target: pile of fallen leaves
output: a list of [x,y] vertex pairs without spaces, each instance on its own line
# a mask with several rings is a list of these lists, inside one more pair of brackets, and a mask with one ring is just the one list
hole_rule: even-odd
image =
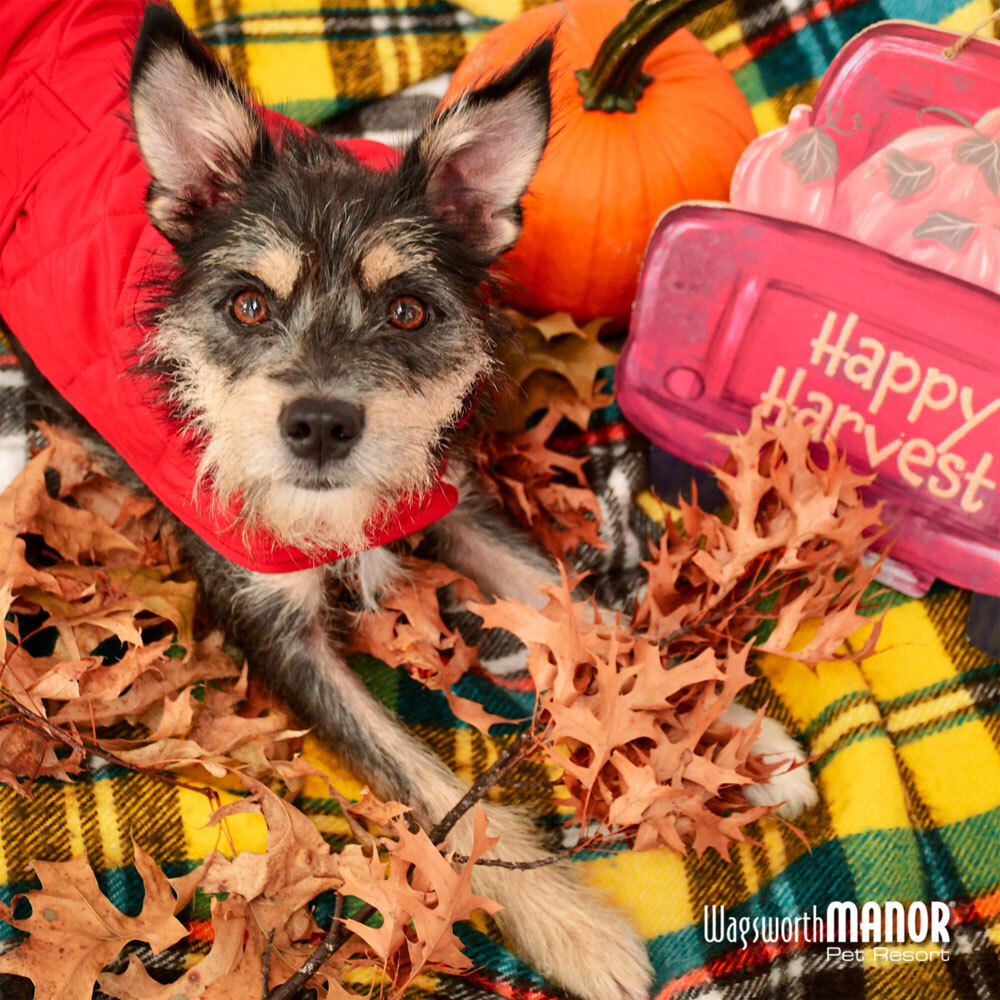
[[[268,829],[266,853],[216,851],[190,875],[170,880],[137,845],[134,860],[147,892],[141,913],[125,917],[104,897],[86,860],[34,862],[42,888],[27,894],[31,915],[17,918],[4,906],[0,916],[31,936],[0,960],[0,971],[30,977],[38,995],[89,1000],[94,983],[123,1000],[260,995],[262,982],[277,996],[297,969],[323,999],[369,992],[397,997],[425,967],[460,972],[470,967],[451,928],[455,921],[497,905],[471,893],[471,867],[493,844],[480,809],[470,858],[447,856],[426,832],[410,828],[402,804],[338,799],[357,841],[334,854],[310,820],[274,790],[284,783],[292,793],[317,772],[296,753],[301,735],[283,708],[248,682],[246,668],[198,608],[196,586],[152,504],[108,480],[72,436],[44,426],[47,443],[0,498],[0,595],[7,634],[0,637],[0,780],[26,796],[37,777],[70,779],[90,756],[213,794],[195,775],[241,781],[247,796],[214,812],[222,847],[228,817],[243,811],[261,815]],[[816,456],[805,431],[793,422],[766,428],[756,418],[748,433],[725,439],[732,457],[718,476],[729,506],[718,514],[684,503],[645,564],[647,580],[631,609],[616,617],[582,595],[568,573],[540,608],[484,599],[472,582],[446,567],[408,555],[403,582],[378,613],[361,616],[353,643],[445,694],[456,716],[485,731],[499,719],[453,688],[478,662],[478,652],[447,623],[446,607],[462,605],[521,639],[537,696],[533,718],[503,766],[529,755],[559,772],[574,822],[594,843],[593,829],[641,848],[727,849],[764,810],[748,806],[741,790],[770,771],[750,750],[759,725],[734,730],[720,716],[751,679],[746,666],[754,646],[814,663],[834,656],[842,640],[864,622],[858,605],[875,572],[860,561],[879,529],[878,511],[863,506],[855,477],[833,450]],[[482,467],[498,501],[555,556],[564,559],[583,543],[598,545],[599,504],[585,481],[584,463],[552,446],[553,432],[564,417],[582,425],[603,401],[598,374],[615,356],[599,338],[600,323],[581,329],[559,316],[531,323],[512,375],[524,389],[506,413],[508,425],[535,416],[531,430],[484,440]],[[133,955],[124,971],[104,971],[128,942],[145,941],[156,954],[187,936],[178,916],[197,888],[211,896],[213,948],[176,983],[157,984]],[[323,938],[311,908],[324,891],[335,894],[335,919]],[[808,617],[821,620],[807,646],[790,654],[791,637]],[[347,896],[361,903],[345,915],[341,909]]]
[[479,455],[480,472],[487,487],[516,523],[532,534],[551,556],[557,559],[569,558],[583,543],[600,548],[605,546],[598,533],[601,512],[597,498],[589,487],[584,470],[587,459],[572,456],[549,446],[549,440],[569,411],[560,406],[554,406],[528,431],[515,435],[492,435],[484,440]]
[[[632,628],[669,645],[677,655],[688,655],[725,641],[739,645],[755,634],[758,649],[810,664],[836,659],[844,639],[870,620],[857,612],[882,563],[862,560],[883,532],[879,505],[865,506],[859,490],[874,478],[853,473],[830,440],[816,446],[805,427],[785,416],[776,425],[764,425],[758,409],[746,434],[715,436],[729,449],[729,459],[715,475],[730,508],[724,517],[680,500],[680,523],[670,521],[646,568],[649,581],[632,617]],[[804,620],[819,620],[809,644],[790,650],[789,644]],[[865,645],[855,656],[868,655],[878,637],[876,626]]]
[[[865,506],[858,489],[871,480],[853,473],[831,445],[817,453],[807,429],[790,419],[766,427],[756,413],[747,433],[721,437],[731,456],[716,476],[729,504],[721,515],[682,500],[678,522],[667,518],[665,532],[645,563],[646,582],[630,613],[615,616],[576,592],[579,577],[547,588],[548,603],[539,610],[510,600],[474,601],[475,585],[440,565],[411,559],[405,583],[380,612],[365,617],[359,632],[363,649],[393,665],[425,665],[417,677],[447,693],[457,715],[484,730],[497,719],[456,698],[449,688],[476,663],[475,652],[442,620],[438,591],[447,583],[488,628],[509,630],[526,645],[526,664],[537,693],[532,732],[533,750],[557,768],[580,830],[597,821],[608,836],[628,840],[636,849],[692,847],[699,855],[711,846],[727,857],[730,843],[747,839],[742,828],[769,810],[750,806],[740,790],[767,777],[772,769],[750,752],[761,721],[741,730],[727,724],[721,715],[753,680],[746,667],[752,647],[812,664],[838,658],[843,640],[870,621],[858,608],[879,567],[861,560],[881,531],[878,508]],[[527,468],[568,469],[546,445],[547,437],[530,431],[507,449],[527,454]],[[819,619],[811,639],[793,651],[791,644],[801,624]],[[503,495],[515,515],[526,507],[522,490]],[[557,538],[569,534],[552,514],[550,528]],[[877,642],[877,623],[860,654],[865,655]],[[443,665],[436,651],[445,649],[454,653]],[[532,505],[536,517],[546,512],[537,502]]]
[[[5,633],[0,636],[0,692],[10,708],[0,713],[0,781],[25,794],[36,777],[64,778],[78,772],[88,750],[135,769],[160,770],[198,763],[217,777],[236,762],[255,775],[268,772],[273,761],[287,760],[295,733],[282,711],[257,711],[247,699],[247,675],[224,650],[220,632],[207,630],[195,639],[196,583],[179,565],[175,542],[157,521],[152,500],[135,496],[102,474],[80,442],[64,431],[43,425],[48,443],[0,496],[1,612],[5,617]],[[123,722],[136,728],[136,738],[102,738],[97,731]],[[68,756],[55,753],[68,747]]]
[[[239,812],[259,812],[268,826],[266,853],[242,852],[231,860],[217,851],[187,877],[169,880],[138,844],[134,861],[145,888],[144,907],[136,917],[124,915],[102,894],[85,856],[66,862],[34,861],[42,889],[28,894],[32,914],[20,919],[0,903],[0,917],[31,936],[0,960],[0,972],[31,978],[38,997],[89,1000],[96,980],[108,995],[129,1000],[173,997],[179,987],[154,982],[134,954],[123,973],[101,972],[130,941],[144,941],[157,953],[189,935],[177,916],[197,889],[212,896],[213,945],[208,955],[184,977],[192,997],[259,995],[266,958],[270,988],[284,983],[314,952],[318,932],[309,904],[327,889],[368,902],[383,915],[379,928],[346,919],[343,944],[312,980],[321,997],[349,996],[344,982],[384,982],[397,994],[426,966],[459,972],[470,968],[451,926],[478,909],[492,912],[496,905],[471,893],[471,866],[494,842],[485,833],[485,816],[478,816],[471,859],[453,863],[420,831],[409,830],[400,804],[342,802],[359,841],[335,855],[308,817],[256,778],[280,778],[291,790],[316,771],[293,753],[300,737],[282,708],[248,690],[247,672],[224,647],[222,634],[197,619],[196,584],[178,558],[175,540],[155,516],[153,501],[137,497],[106,477],[75,438],[56,428],[42,426],[47,442],[0,498],[3,581],[0,596],[7,634],[0,638],[0,781],[27,797],[38,777],[69,778],[82,771],[87,754],[188,787],[201,787],[163,773],[200,767],[211,777],[238,776],[249,796],[215,811],[213,824]],[[385,828],[374,836],[367,825]]]

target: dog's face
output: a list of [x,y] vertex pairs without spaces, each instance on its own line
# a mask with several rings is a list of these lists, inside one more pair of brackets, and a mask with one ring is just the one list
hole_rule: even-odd
[[300,545],[360,545],[364,530],[395,500],[430,484],[442,446],[477,382],[492,370],[494,343],[489,305],[483,290],[488,267],[519,235],[521,198],[545,146],[549,125],[548,45],[534,51],[511,72],[438,117],[417,139],[396,170],[374,171],[322,139],[269,135],[256,111],[228,76],[204,54],[172,11],[150,6],[137,45],[130,88],[136,137],[153,179],[147,204],[151,220],[175,247],[178,269],[154,324],[149,348],[176,412],[198,434],[202,472],[222,500],[240,493],[248,526],[262,524],[284,541]]

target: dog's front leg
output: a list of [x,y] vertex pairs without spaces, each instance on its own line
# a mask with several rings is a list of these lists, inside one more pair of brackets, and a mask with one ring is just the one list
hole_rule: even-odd
[[[253,574],[234,566],[191,537],[186,547],[201,578],[205,597],[224,626],[245,651],[252,666],[263,673],[271,685],[359,777],[381,797],[408,803],[414,817],[426,830],[443,817],[468,788],[427,746],[407,732],[372,696],[348,666],[335,637],[344,615],[325,596],[323,569],[280,575]],[[573,865],[563,862],[528,871],[479,866],[472,877],[474,890],[498,901],[504,908],[495,918],[513,947],[530,966],[584,1000],[642,1000],[647,997],[652,974],[644,946],[623,915],[609,907],[579,881]],[[501,839],[489,856],[515,862],[531,862],[549,855],[530,817],[518,810],[491,804],[486,806],[492,833]],[[446,847],[468,855],[472,837],[471,814],[466,815],[447,838]]]
[[487,599],[505,598],[536,608],[542,608],[548,601],[542,587],[560,583],[560,573],[554,561],[524,532],[512,524],[490,498],[476,491],[472,478],[462,483],[462,498],[456,509],[427,529],[426,534],[435,557],[473,580]]

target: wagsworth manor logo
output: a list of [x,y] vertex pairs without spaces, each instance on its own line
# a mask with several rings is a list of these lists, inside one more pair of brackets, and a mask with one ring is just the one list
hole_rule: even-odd
[[[745,949],[756,943],[773,944],[798,944],[827,943],[826,958],[842,961],[873,964],[942,961],[949,961],[950,953],[940,946],[950,944],[949,922],[952,908],[945,902],[914,902],[907,905],[896,901],[855,903],[850,901],[833,901],[824,912],[813,906],[811,913],[803,913],[795,917],[737,917],[727,914],[725,906],[704,906],[703,925],[705,940],[710,943],[729,942]],[[892,948],[887,945],[905,945],[905,948]],[[844,947],[859,944],[867,947]]]

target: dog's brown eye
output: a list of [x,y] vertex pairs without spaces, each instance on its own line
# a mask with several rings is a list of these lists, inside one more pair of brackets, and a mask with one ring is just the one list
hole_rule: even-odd
[[414,296],[405,295],[397,297],[390,303],[389,312],[389,321],[394,327],[406,331],[413,331],[423,326],[427,318],[427,309],[424,303]]
[[230,307],[231,314],[236,321],[242,325],[249,326],[259,325],[269,318],[269,311],[266,300],[263,294],[253,289],[246,289],[235,296]]

